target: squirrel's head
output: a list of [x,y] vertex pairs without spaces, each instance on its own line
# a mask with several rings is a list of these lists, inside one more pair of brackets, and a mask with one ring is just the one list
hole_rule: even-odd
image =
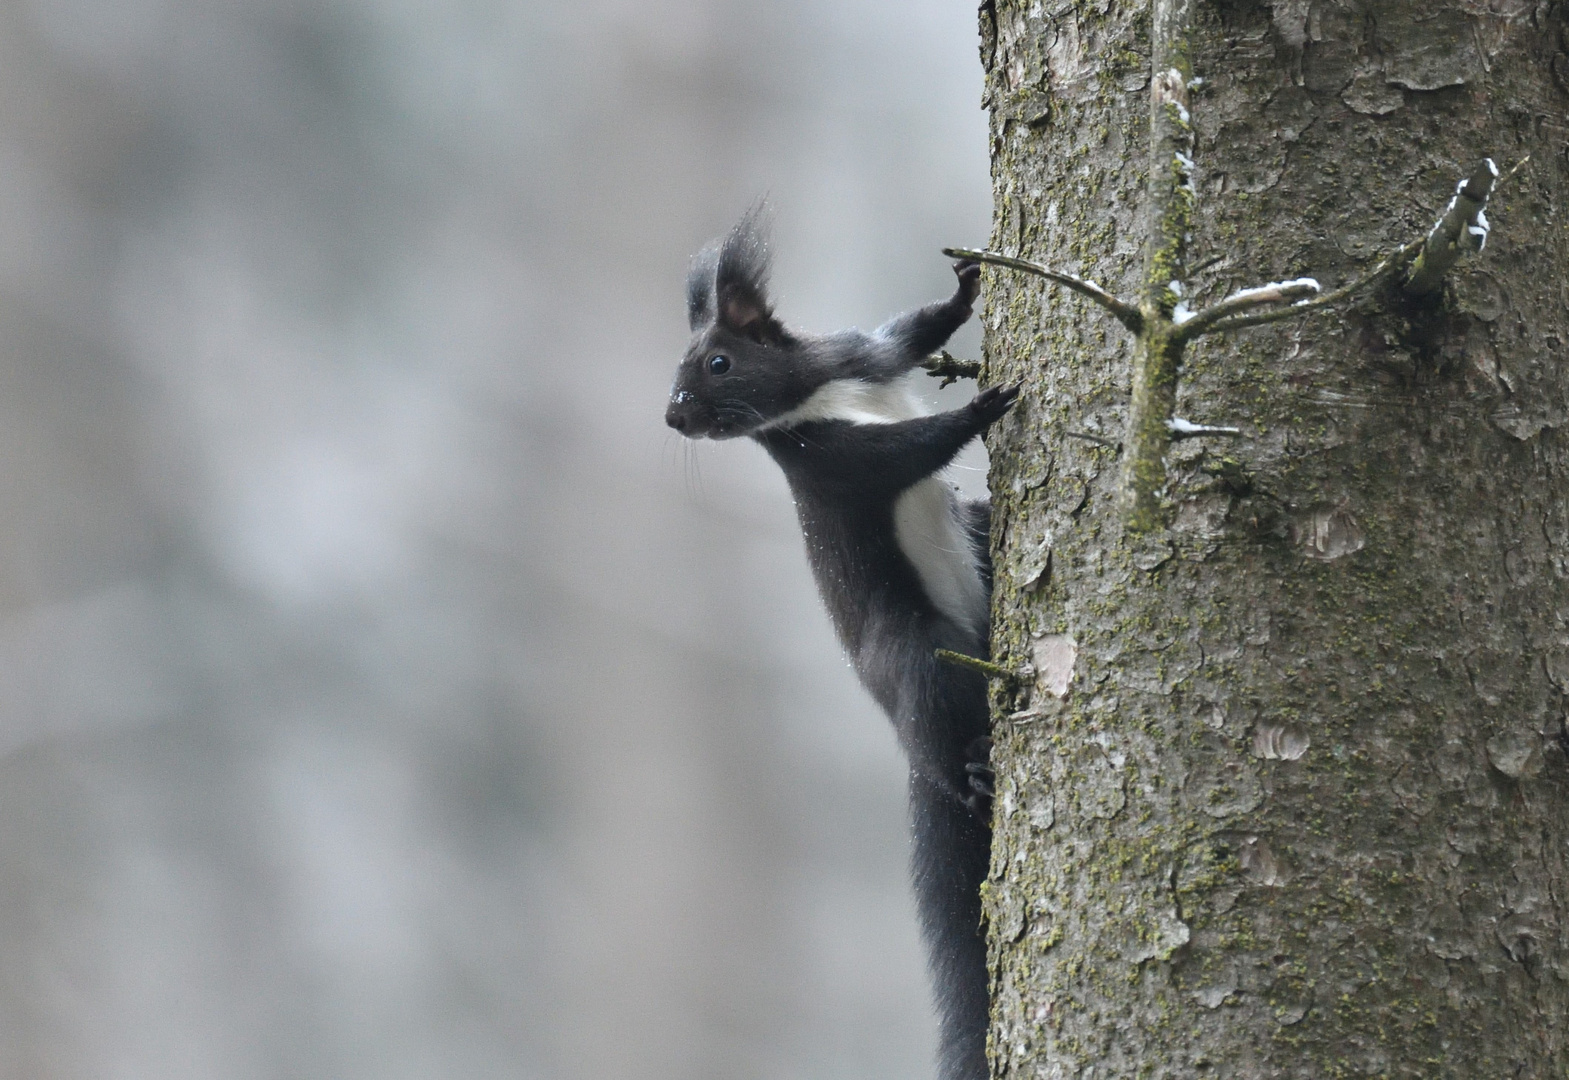
[[800,342],[775,318],[766,292],[770,267],[765,206],[759,202],[724,238],[705,247],[694,259],[687,281],[688,316],[693,336],[672,385],[666,420],[670,427],[691,438],[729,438],[753,432],[803,402],[817,385]]

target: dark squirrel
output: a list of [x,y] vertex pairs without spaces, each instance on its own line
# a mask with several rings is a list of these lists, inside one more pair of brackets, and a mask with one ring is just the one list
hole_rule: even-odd
[[816,582],[840,641],[864,686],[891,719],[908,760],[913,843],[912,873],[940,1021],[939,1074],[942,1080],[985,1080],[989,1003],[980,889],[989,864],[992,781],[986,680],[974,670],[937,661],[935,649],[988,656],[990,588],[989,503],[962,501],[937,473],[1014,404],[1018,388],[986,388],[964,407],[927,416],[907,377],[971,317],[979,285],[979,265],[955,263],[958,286],[952,297],[896,316],[868,335],[855,329],[818,337],[788,330],[774,315],[766,290],[771,260],[760,207],[695,258],[686,286],[692,341],[678,369],[666,415],[668,425],[689,438],[752,437],[782,466],[794,498]]

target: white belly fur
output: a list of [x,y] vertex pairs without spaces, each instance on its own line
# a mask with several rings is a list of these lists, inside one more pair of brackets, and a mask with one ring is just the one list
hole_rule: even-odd
[[[959,519],[957,497],[949,485],[938,476],[917,483],[898,497],[894,507],[895,538],[902,552],[916,570],[928,599],[941,613],[959,625],[980,633],[989,616],[987,595],[968,536]],[[928,411],[907,378],[880,384],[845,378],[825,384],[802,405],[776,419],[771,426],[787,427],[815,420],[845,420],[855,423],[890,423],[926,415]]]
[[915,568],[930,602],[952,621],[979,634],[989,615],[985,589],[968,535],[959,520],[957,498],[950,486],[937,476],[919,482],[899,496],[894,505],[895,538],[901,550]]
[[890,423],[926,415],[928,411],[905,379],[884,383],[873,383],[858,379],[837,379],[824,384],[799,406],[779,416],[763,427],[787,428],[811,421],[843,420],[855,423]]

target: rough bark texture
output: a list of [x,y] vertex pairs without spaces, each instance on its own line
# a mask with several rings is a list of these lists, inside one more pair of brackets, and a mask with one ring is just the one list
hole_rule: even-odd
[[[1245,439],[1173,443],[1156,530],[1134,537],[1118,512],[1133,340],[1106,311],[1039,279],[987,268],[985,380],[1026,383],[1025,399],[992,433],[998,662],[1036,670],[1029,693],[998,695],[996,841],[987,898],[994,977],[993,1067],[996,1077],[1552,1077],[1569,1071],[1569,765],[1559,741],[1569,688],[1569,385],[1563,367],[1569,324],[1565,5],[1526,1],[1194,3],[1188,41],[1196,189],[1186,291],[1196,307],[1244,287],[1310,273],[1330,289],[1427,229],[1480,158],[1533,161],[1494,196],[1487,249],[1460,262],[1432,306],[1411,307],[1382,292],[1342,310],[1192,342],[1182,355],[1176,412],[1192,422],[1241,425]],[[996,1],[980,11],[997,197],[992,247],[1096,280],[1129,299],[1144,296],[1150,113],[1150,10],[1141,4]]]

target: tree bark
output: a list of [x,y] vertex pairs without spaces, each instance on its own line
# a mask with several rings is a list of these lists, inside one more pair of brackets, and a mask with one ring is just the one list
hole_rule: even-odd
[[1020,405],[992,431],[996,663],[1030,674],[1022,688],[997,680],[995,848],[986,897],[994,996],[991,1050],[995,1077],[1559,1077],[1569,1071],[1569,764],[1562,743],[1569,688],[1569,376],[1569,236],[1565,4],[1188,0],[1178,31],[1192,121],[1191,207],[1170,297],[1155,287],[1151,182],[1171,133],[1152,132],[1152,53],[1167,49],[1148,4],[998,0],[980,10],[996,194],[992,248],[1092,280],[1150,312],[1211,303],[1242,288],[1310,274],[1331,290],[1429,229],[1479,160],[1532,161],[1493,193],[1486,249],[1463,258],[1426,299],[1404,295],[1394,280],[1342,307],[1189,342],[1171,358],[1169,398],[1186,421],[1241,427],[1241,439],[1193,438],[1158,446],[1146,522],[1127,498],[1147,425],[1130,418],[1144,348],[1108,310],[1041,278],[988,267],[983,381],[1025,384]]

